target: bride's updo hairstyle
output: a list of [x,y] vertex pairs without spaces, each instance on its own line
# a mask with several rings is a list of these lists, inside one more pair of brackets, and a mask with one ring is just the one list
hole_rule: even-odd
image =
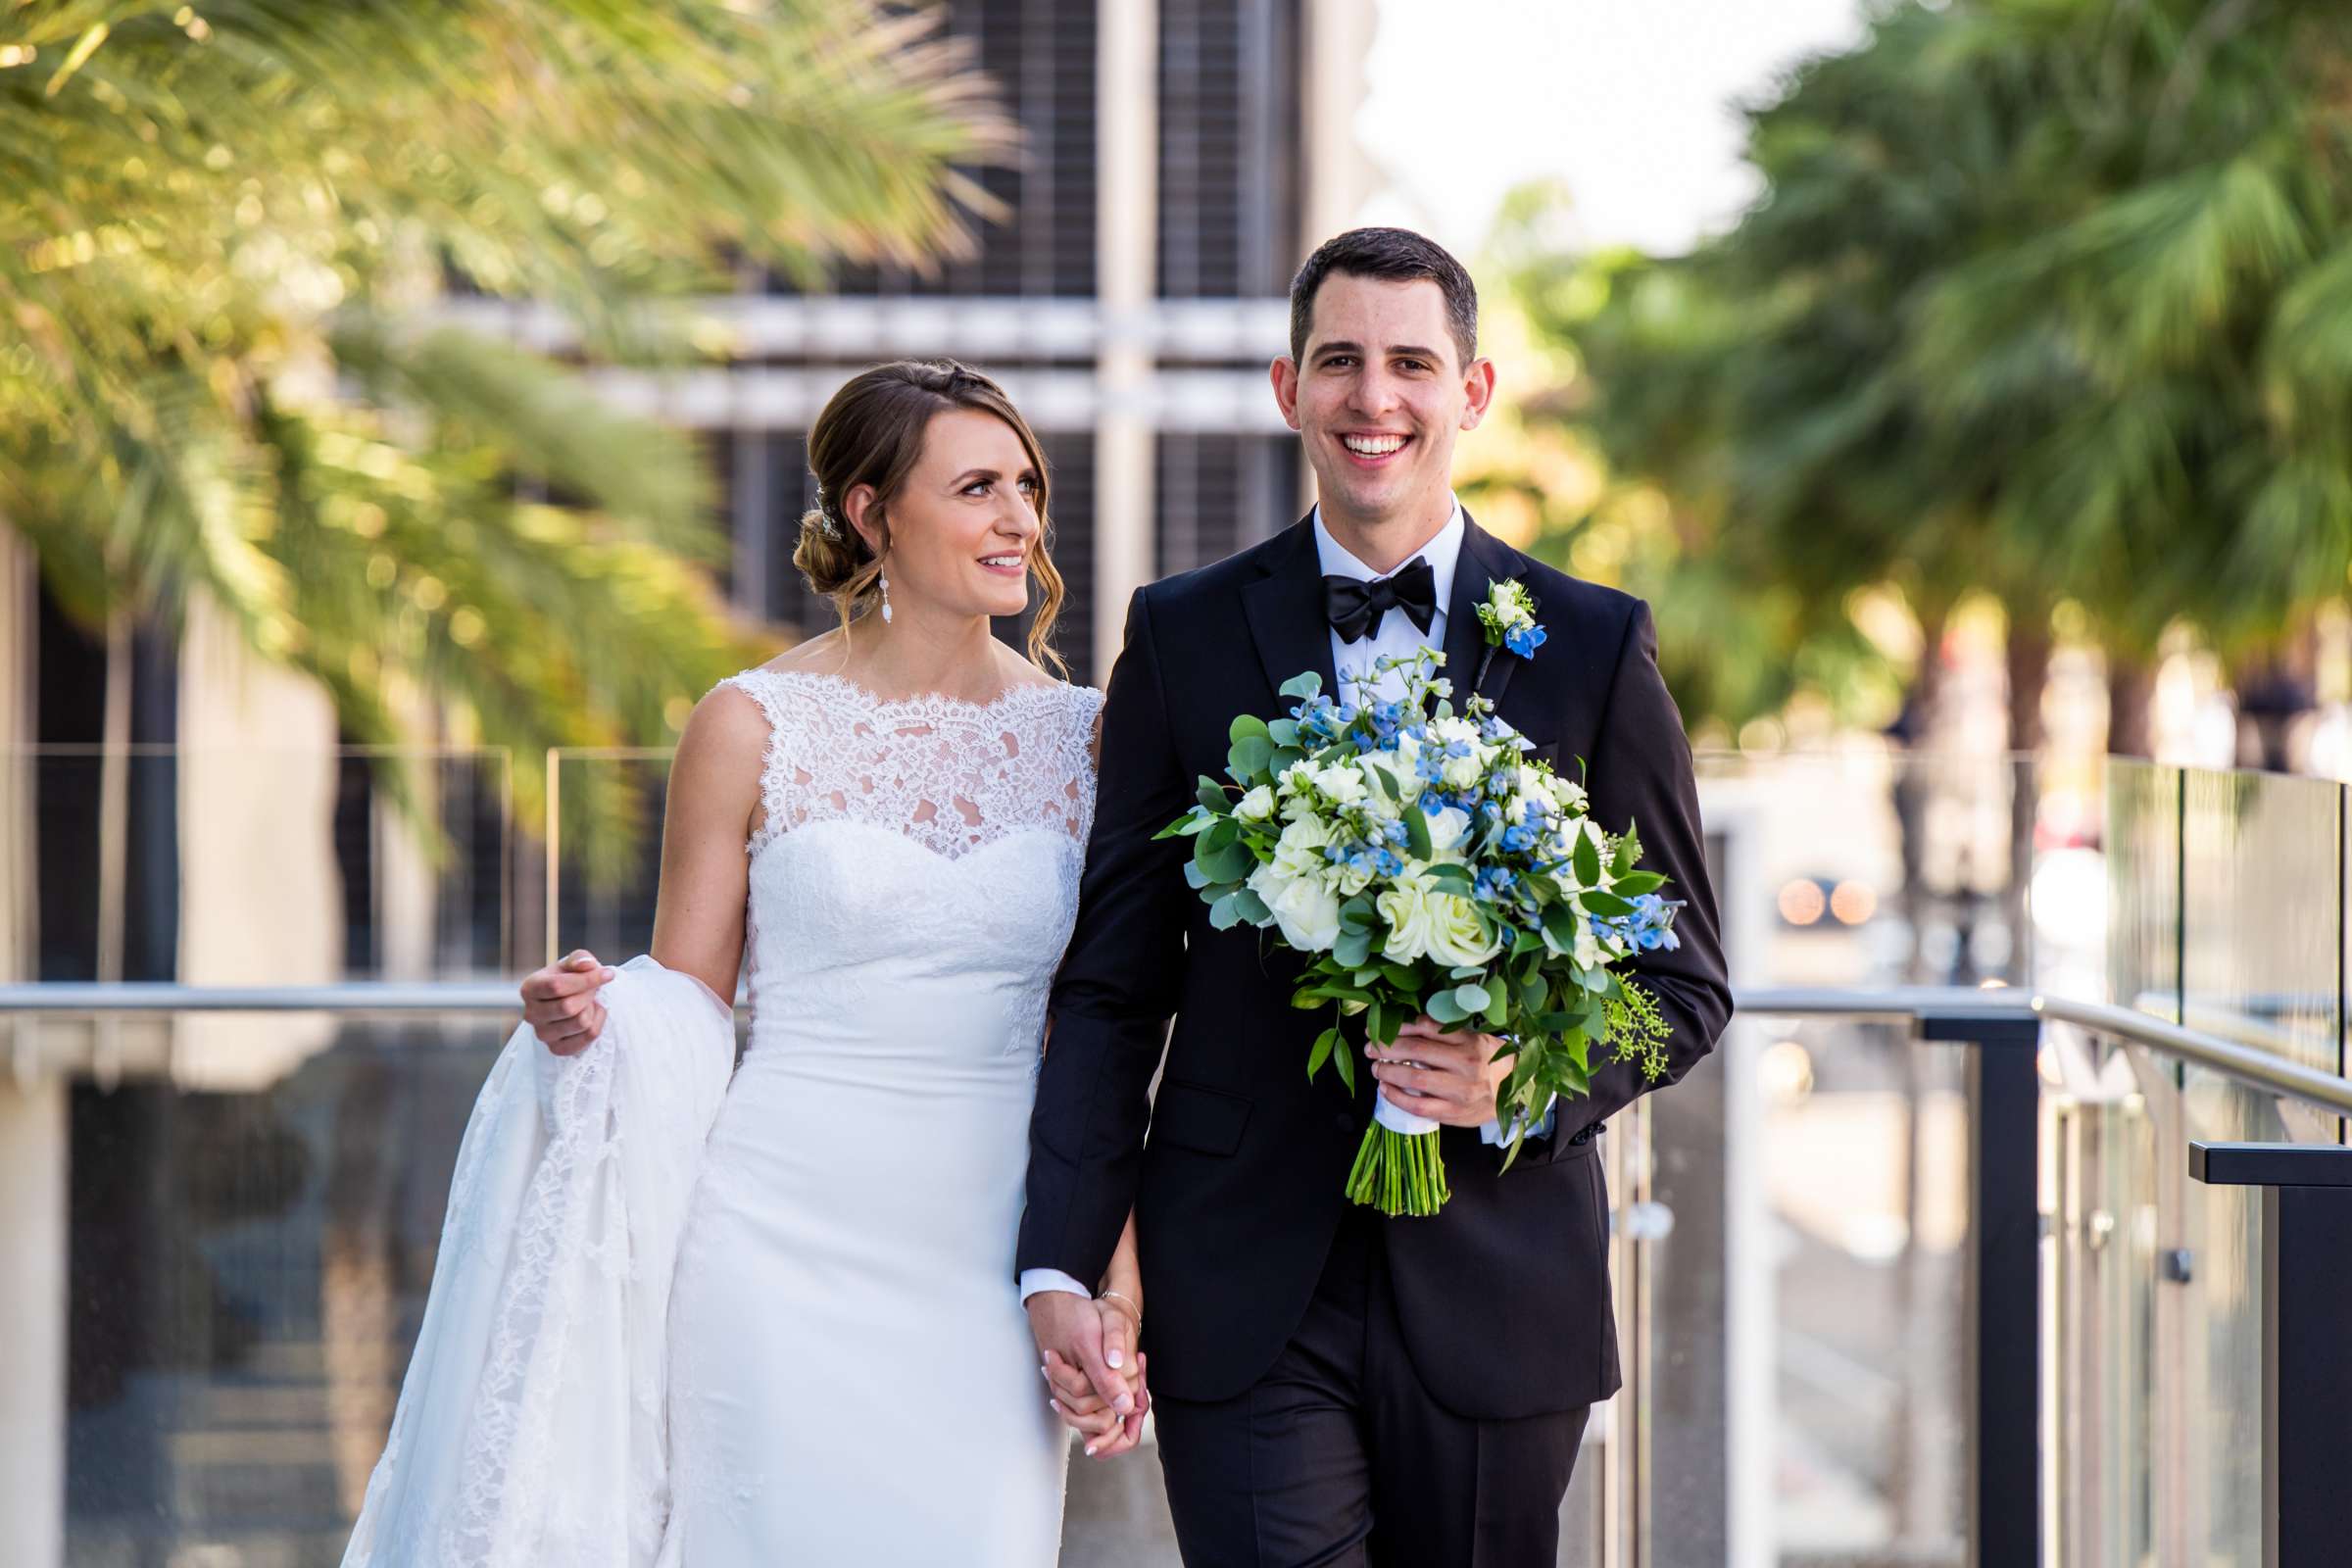
[[821,412],[808,437],[808,466],[818,481],[817,504],[802,516],[794,562],[812,591],[833,600],[845,628],[879,603],[877,585],[886,564],[851,524],[843,499],[858,485],[871,486],[876,497],[870,516],[879,523],[888,549],[889,507],[921,458],[927,430],[935,416],[959,408],[993,415],[1014,430],[1040,479],[1035,506],[1042,532],[1027,559],[1040,598],[1027,639],[1030,659],[1066,676],[1066,665],[1051,645],[1050,635],[1065,596],[1064,583],[1047,552],[1051,535],[1048,466],[1038,438],[1001,387],[991,377],[954,361],[896,361],[864,370],[840,387]]

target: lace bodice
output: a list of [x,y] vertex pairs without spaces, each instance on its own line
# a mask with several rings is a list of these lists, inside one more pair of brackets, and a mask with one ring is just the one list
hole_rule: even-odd
[[849,819],[894,829],[945,858],[956,858],[1016,829],[1050,826],[1083,843],[1093,812],[1092,726],[1102,698],[1091,688],[1042,684],[1015,686],[985,705],[932,695],[886,701],[842,677],[809,670],[753,669],[727,680],[757,701],[770,722],[770,740],[761,775],[761,814],[746,848],[755,856],[782,833],[813,821]]
[[1096,804],[1091,743],[1101,694],[1071,685],[1019,686],[983,705],[933,696],[887,701],[839,676],[805,670],[756,670],[731,678],[769,718],[759,816],[751,834],[745,966],[753,1009],[752,1052],[784,1041],[801,1056],[827,1043],[830,1061],[913,1039],[946,1056],[1036,1058],[1049,987],[1074,921],[1084,846]]

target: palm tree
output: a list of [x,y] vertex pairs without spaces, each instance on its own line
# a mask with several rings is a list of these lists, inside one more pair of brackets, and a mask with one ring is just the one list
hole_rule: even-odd
[[2034,741],[2052,608],[2064,598],[2082,605],[2126,691],[2169,625],[2187,620],[2231,657],[2256,667],[2316,603],[2342,593],[2352,556],[2352,110],[2342,92],[2352,25],[2329,11],[2230,0],[1976,0],[1976,4],[1888,6],[1856,51],[1807,64],[1750,115],[1750,152],[1766,193],[1734,230],[1686,258],[1594,263],[1558,296],[1583,301],[1583,318],[1552,323],[1580,351],[1594,391],[1583,418],[1619,473],[1654,483],[1682,510],[1716,519],[1709,546],[1738,555],[1740,581],[1792,587],[1819,611],[1865,584],[1898,584],[1927,623],[1972,591],[1997,596],[2012,625],[2013,739]]
[[[434,321],[433,301],[458,286],[553,303],[578,322],[589,355],[639,360],[680,354],[679,302],[730,286],[730,267],[751,260],[814,283],[834,260],[915,264],[959,249],[988,203],[964,169],[1004,157],[1010,134],[961,51],[879,0],[222,0],[198,8],[101,0],[24,0],[0,22],[0,520],[29,540],[57,602],[121,644],[133,622],[173,623],[199,595],[225,612],[257,653],[321,682],[354,741],[412,742],[423,712],[514,757],[527,808],[547,747],[652,743],[670,731],[673,706],[747,656],[704,570],[716,554],[704,468],[688,438],[602,407],[571,368]],[[602,816],[627,820],[616,784],[600,795]]]

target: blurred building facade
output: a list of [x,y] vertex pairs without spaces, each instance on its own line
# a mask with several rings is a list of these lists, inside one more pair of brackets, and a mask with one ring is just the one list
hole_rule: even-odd
[[[1361,208],[1373,179],[1351,134],[1374,23],[1371,0],[951,0],[947,23],[998,83],[1024,140],[1016,165],[979,175],[1005,213],[936,274],[853,270],[822,295],[754,271],[709,309],[736,331],[733,363],[678,375],[603,371],[609,396],[704,435],[723,495],[729,597],[745,614],[796,634],[826,622],[789,564],[796,519],[811,499],[804,433],[839,382],[877,359],[954,355],[999,375],[1041,432],[1053,469],[1056,559],[1071,590],[1057,643],[1079,680],[1105,676],[1132,588],[1243,548],[1293,520],[1308,500],[1295,441],[1275,415],[1264,369],[1288,335],[1284,289],[1305,251]],[[483,1026],[381,1028],[327,1019],[185,1018],[17,1025],[0,1046],[0,1562],[160,1563],[218,1547],[256,1563],[319,1561],[365,1478],[421,1300],[442,1179],[492,1041]],[[258,664],[198,605],[177,637],[126,627],[93,638],[48,599],[23,546],[0,537],[0,981],[166,980],[211,985],[492,976],[535,960],[553,939],[554,879],[514,824],[499,760],[451,753],[419,770],[457,857],[432,864],[375,790],[368,759],[339,748],[334,712],[315,688]],[[449,313],[479,327],[560,347],[564,333],[541,309],[475,298],[449,301]]]

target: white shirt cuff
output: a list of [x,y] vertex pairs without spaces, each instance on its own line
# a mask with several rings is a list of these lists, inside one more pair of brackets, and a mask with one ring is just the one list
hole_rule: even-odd
[[1050,1268],[1033,1268],[1019,1272],[1020,1300],[1025,1303],[1032,1296],[1046,1292],[1065,1292],[1091,1299],[1094,1294],[1072,1277],[1058,1270]]
[[[1506,1146],[1511,1140],[1503,1130],[1498,1118],[1485,1122],[1480,1129],[1481,1142],[1487,1145],[1498,1147]],[[1555,1123],[1555,1102],[1547,1102],[1543,1115],[1528,1129],[1527,1136],[1531,1138],[1548,1137]]]

